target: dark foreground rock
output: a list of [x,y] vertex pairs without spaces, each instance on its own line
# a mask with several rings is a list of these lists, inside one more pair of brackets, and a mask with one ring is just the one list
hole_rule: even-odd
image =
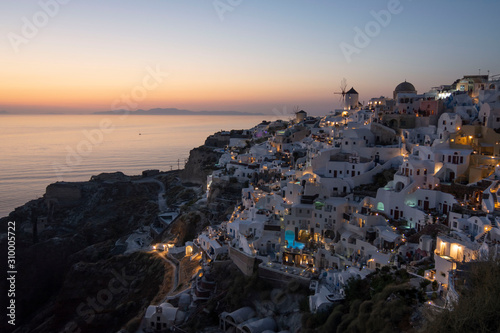
[[[12,221],[16,223],[16,322],[17,332],[56,332],[69,321],[82,316],[83,309],[77,310],[78,305],[86,302],[88,296],[97,297],[97,293],[107,285],[115,272],[121,273],[124,268],[130,276],[134,276],[135,285],[129,284],[133,292],[125,298],[117,294],[112,302],[105,299],[108,294],[104,291],[101,296],[106,304],[105,310],[96,309],[96,320],[81,326],[81,332],[109,332],[120,326],[130,313],[136,312],[153,298],[156,293],[154,289],[163,281],[163,271],[159,268],[147,276],[149,283],[141,283],[141,274],[150,267],[156,267],[156,260],[145,254],[127,257],[117,257],[113,251],[117,240],[130,234],[133,230],[149,224],[156,218],[158,212],[157,197],[159,186],[154,183],[136,183],[126,179],[112,180],[105,177],[87,182],[75,183],[59,183],[48,186],[46,197],[27,203],[0,221],[1,227],[0,249],[3,258],[7,258],[7,222]],[[127,307],[120,312],[123,316],[115,316],[109,321],[100,316],[116,314],[112,307],[120,305]],[[0,281],[0,290],[7,290],[6,278]],[[13,326],[0,327],[1,332],[12,331]],[[1,306],[6,306],[7,298],[3,294]]]
[[100,260],[94,263],[80,262],[74,264],[66,274],[64,281],[56,296],[51,298],[36,314],[24,328],[30,332],[44,333],[65,331],[66,332],[115,332],[123,328],[133,331],[138,328],[141,319],[136,315],[148,306],[158,292],[165,271],[164,262],[151,254],[137,252],[128,256],[115,256],[105,260]]

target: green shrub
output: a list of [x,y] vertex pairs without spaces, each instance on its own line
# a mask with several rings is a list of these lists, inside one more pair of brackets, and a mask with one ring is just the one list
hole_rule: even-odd
[[362,300],[358,299],[357,299],[353,301],[350,306],[349,313],[354,315],[357,316],[359,309],[360,305],[362,304]]
[[420,286],[422,289],[426,289],[426,288],[430,283],[431,285],[431,281],[430,281],[426,279],[425,279],[420,282]]
[[374,304],[373,301],[369,300],[362,302],[361,305],[359,307],[359,313],[362,314],[367,314],[371,313]]

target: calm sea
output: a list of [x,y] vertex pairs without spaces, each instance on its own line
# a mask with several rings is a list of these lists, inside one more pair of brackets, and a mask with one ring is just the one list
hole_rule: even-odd
[[252,128],[267,116],[124,116],[115,115],[1,115],[0,120],[0,217],[5,216],[15,208],[30,200],[42,196],[48,184],[58,181],[87,181],[93,175],[103,172],[121,171],[130,175],[136,175],[147,169],[158,169],[166,171],[177,168],[179,159],[181,169],[192,148],[202,145],[207,136],[221,130]]

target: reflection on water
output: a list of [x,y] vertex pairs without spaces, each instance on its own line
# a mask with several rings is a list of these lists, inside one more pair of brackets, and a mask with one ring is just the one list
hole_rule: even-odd
[[44,194],[46,185],[60,180],[69,181],[87,181],[93,175],[103,172],[121,171],[127,174],[139,174],[146,169],[158,169],[166,171],[177,168],[178,164],[182,168],[192,148],[202,145],[207,136],[221,130],[251,128],[263,120],[266,116],[130,116],[126,117],[115,115],[1,115],[0,119],[0,216],[5,216],[16,207]]

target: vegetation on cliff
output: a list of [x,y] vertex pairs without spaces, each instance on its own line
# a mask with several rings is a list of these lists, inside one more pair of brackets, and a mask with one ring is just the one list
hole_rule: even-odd
[[455,332],[459,333],[466,332],[498,332],[500,325],[500,298],[497,296],[500,295],[500,260],[497,259],[486,262],[473,263],[465,267],[461,270],[462,278],[457,279],[455,287],[460,293],[459,301],[454,305],[452,310],[445,310],[431,313],[431,319],[425,331],[433,332]]
[[306,313],[302,318],[304,332],[407,332],[412,330],[411,315],[424,300],[423,293],[409,284],[409,276],[405,270],[397,270],[391,273],[388,266],[383,269],[371,274],[365,279],[350,279],[346,291],[346,303],[334,307],[332,311],[322,312],[312,314]]

